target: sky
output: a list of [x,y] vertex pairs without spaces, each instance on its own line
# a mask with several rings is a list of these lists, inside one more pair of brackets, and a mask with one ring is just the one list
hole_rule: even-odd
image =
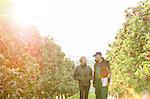
[[23,24],[32,25],[36,26],[41,34],[42,35],[50,35],[62,48],[62,49],[68,57],[74,57],[83,56],[92,57],[92,56],[96,51],[100,51],[104,54],[105,54],[108,48],[108,44],[111,44],[113,41],[117,32],[121,26],[124,20],[124,16],[123,13],[126,8],[136,6],[139,1],[142,1],[140,0],[11,0],[14,2],[13,11],[13,15],[16,20],[17,21]]

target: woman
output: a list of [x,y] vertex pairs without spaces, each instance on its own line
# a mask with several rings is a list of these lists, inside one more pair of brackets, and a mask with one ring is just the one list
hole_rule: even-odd
[[92,71],[91,67],[87,66],[87,62],[86,57],[82,56],[80,59],[80,65],[76,67],[74,74],[74,76],[75,80],[79,81],[80,96],[80,99],[88,99],[88,95],[91,82],[90,84],[90,80],[92,80]]

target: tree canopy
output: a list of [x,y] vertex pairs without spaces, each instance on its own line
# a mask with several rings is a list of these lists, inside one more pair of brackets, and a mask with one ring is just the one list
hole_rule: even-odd
[[78,92],[78,88],[77,84],[74,80],[73,76],[74,66],[75,66],[73,61],[66,57],[65,53],[62,51],[60,46],[54,42],[54,40],[49,36],[41,36],[36,27],[30,26],[25,26],[23,27],[9,19],[9,17],[4,16],[0,16],[0,98],[5,97],[5,98],[22,97],[34,97],[32,96],[39,97],[52,97],[56,95],[60,95],[61,94],[66,96],[71,96]]
[[122,26],[122,27],[118,32],[116,37],[113,43],[111,44],[110,45],[110,49],[107,53],[107,57],[110,61],[112,72],[113,84],[110,89],[112,94],[116,94],[120,95],[121,94],[128,93],[130,89],[134,89],[134,93],[135,92],[141,93],[145,91],[150,91],[150,0],[143,0],[145,1],[139,3],[136,7],[131,7],[126,10],[125,11],[125,15],[126,19]]

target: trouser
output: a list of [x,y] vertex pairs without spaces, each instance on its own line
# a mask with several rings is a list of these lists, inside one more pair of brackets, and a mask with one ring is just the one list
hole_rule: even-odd
[[108,87],[109,86],[103,87],[100,79],[97,79],[95,89],[96,99],[107,99],[108,95]]
[[108,87],[98,87],[100,88],[96,88],[95,92],[96,90],[96,99],[107,99],[108,93]]
[[80,92],[80,99],[88,99],[88,95],[90,86],[79,86]]

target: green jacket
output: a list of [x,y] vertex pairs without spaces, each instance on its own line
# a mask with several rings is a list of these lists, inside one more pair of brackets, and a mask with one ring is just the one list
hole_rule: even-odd
[[82,66],[80,65],[75,68],[74,77],[75,80],[79,81],[79,85],[82,86],[89,86],[91,84],[90,81],[91,79],[92,81],[92,70],[90,66]]
[[[110,65],[109,66],[109,61],[103,59],[103,61],[99,63],[96,62],[94,65],[94,73],[93,84],[95,84],[95,80],[98,78],[99,78],[101,77],[99,76],[104,74],[101,74],[100,69],[101,70],[104,66],[105,67],[107,68],[109,73],[111,74]],[[96,71],[99,71],[99,73],[97,76]],[[107,82],[110,82],[110,78],[108,79],[109,81]],[[99,70],[95,70],[98,69],[99,69]]]

